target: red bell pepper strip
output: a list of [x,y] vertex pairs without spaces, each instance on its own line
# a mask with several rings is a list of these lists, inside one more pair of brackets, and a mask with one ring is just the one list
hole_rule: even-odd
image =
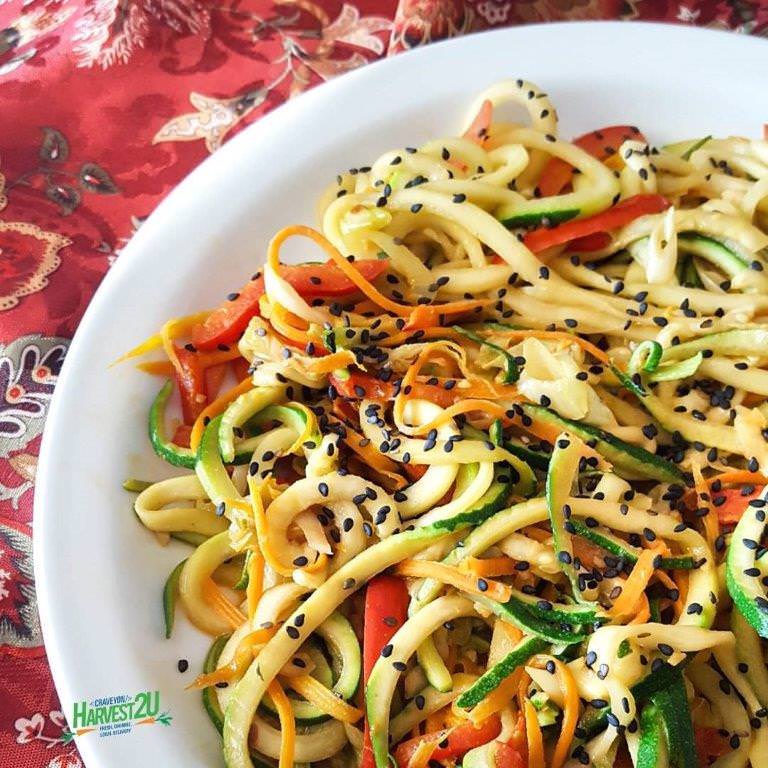
[[[366,591],[364,613],[363,644],[363,669],[364,681],[366,685],[371,672],[383,649],[407,619],[409,596],[404,579],[394,576],[380,575],[369,581]],[[366,718],[364,729],[364,743],[360,768],[375,768],[375,761],[372,749],[368,723]]]
[[486,98],[483,102],[476,116],[471,124],[464,134],[464,137],[482,146],[485,140],[488,136],[492,119],[493,105],[491,101]]
[[501,731],[501,723],[498,715],[492,715],[476,727],[471,722],[452,729],[447,729],[425,734],[401,743],[395,750],[394,756],[399,768],[406,768],[413,754],[424,741],[435,741],[441,744],[432,752],[431,759],[438,761],[460,758],[469,750],[487,743],[495,739]]
[[249,370],[249,364],[247,360],[241,357],[232,361],[232,369],[237,381],[241,381],[250,375]]
[[727,754],[732,751],[727,737],[724,737],[718,729],[710,727],[698,726],[694,726],[694,739],[699,761],[701,766],[708,766],[711,760],[718,758]]
[[631,197],[600,213],[587,218],[568,222],[552,228],[541,227],[526,233],[523,243],[534,253],[539,253],[555,246],[562,245],[578,239],[615,229],[621,227],[642,216],[661,212],[671,205],[663,196],[655,194],[642,194]]
[[191,428],[189,425],[179,425],[176,429],[172,439],[172,443],[178,446],[190,448]]
[[[725,489],[719,492],[712,492],[712,498],[720,524],[726,526],[735,526],[741,518],[749,502],[754,499],[759,497],[764,490],[764,486],[756,487],[754,491],[746,495],[742,494],[739,488]],[[719,499],[723,499],[722,503]]]
[[205,374],[197,354],[182,347],[175,346],[175,350],[178,361],[176,369],[176,379],[181,397],[182,413],[185,424],[192,424],[207,404],[207,399],[205,393]]
[[609,245],[612,239],[609,233],[604,232],[600,232],[570,241],[568,250],[574,253],[588,253],[601,250]]
[[212,402],[217,396],[220,390],[227,372],[228,367],[228,363],[222,363],[206,368],[204,372],[205,382],[205,391],[208,402]]
[[[634,126],[619,125],[603,128],[574,139],[573,143],[599,160],[604,161],[615,155],[626,140],[647,141],[642,133]],[[559,158],[552,157],[539,178],[538,189],[543,197],[557,195],[571,182],[573,175],[573,167]]]
[[[239,293],[232,294],[232,298],[211,312],[205,321],[193,329],[192,340],[197,348],[204,351],[211,350],[222,344],[230,344],[237,340],[251,319],[259,313],[259,300],[264,294],[264,279],[261,274],[243,287]],[[358,289],[334,264],[281,265],[280,274],[305,299],[319,297],[339,297],[356,293]],[[387,260],[363,260],[353,265],[367,280],[372,281],[379,277],[389,265]]]

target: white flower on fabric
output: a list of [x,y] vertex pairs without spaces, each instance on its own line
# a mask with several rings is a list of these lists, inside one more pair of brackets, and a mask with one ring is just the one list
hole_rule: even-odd
[[6,570],[0,568],[0,600],[1,600],[9,596],[9,592],[6,587],[6,583],[11,580],[12,574]]
[[699,18],[701,11],[697,9],[695,10],[684,5],[679,5],[679,9],[676,18],[682,22],[695,23]]
[[37,740],[42,734],[45,724],[45,719],[42,713],[35,713],[29,719],[25,718],[18,718],[14,723],[17,733],[16,741],[20,744],[26,744]]

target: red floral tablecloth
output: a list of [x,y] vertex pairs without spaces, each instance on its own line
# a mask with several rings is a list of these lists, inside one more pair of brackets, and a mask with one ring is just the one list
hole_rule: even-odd
[[291,96],[369,62],[430,41],[493,27],[544,21],[611,18],[657,20],[730,29],[744,33],[768,35],[768,0],[756,3],[739,0],[404,0],[215,0],[0,0],[0,767],[77,768],[83,764],[70,742],[48,668],[37,615],[31,555],[35,468],[46,411],[70,339],[96,287],[129,238],[173,186],[221,144]]

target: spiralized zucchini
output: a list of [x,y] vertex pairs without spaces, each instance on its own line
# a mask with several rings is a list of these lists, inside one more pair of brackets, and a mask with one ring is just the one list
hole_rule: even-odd
[[[222,740],[227,768],[278,765],[389,767],[518,765],[571,768],[582,765],[675,768],[763,766],[768,760],[768,541],[766,529],[768,470],[768,142],[760,139],[696,137],[662,147],[636,126],[612,126],[570,141],[558,135],[557,110],[537,85],[521,79],[500,82],[478,95],[459,134],[388,150],[367,166],[343,170],[320,198],[320,231],[299,225],[283,229],[266,245],[266,265],[218,309],[165,327],[162,336],[190,422],[174,429],[170,380],[155,399],[149,418],[150,443],[161,459],[195,473],[130,483],[138,519],[164,545],[171,537],[194,548],[169,576],[163,594],[167,632],[172,628],[177,598],[193,625],[216,638],[197,686]],[[281,245],[299,236],[329,260],[282,265]],[[214,365],[228,368],[221,392],[212,391],[217,377],[202,374]],[[525,112],[521,124],[502,117],[508,103]]]

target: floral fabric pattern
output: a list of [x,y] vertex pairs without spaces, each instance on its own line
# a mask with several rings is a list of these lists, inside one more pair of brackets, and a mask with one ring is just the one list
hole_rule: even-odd
[[592,19],[652,20],[698,25],[768,36],[768,2],[697,0],[218,0],[0,0],[0,355],[0,763],[18,768],[81,768],[82,763],[59,705],[45,658],[36,607],[31,548],[34,479],[44,418],[71,338],[99,282],[142,221],[188,172],[227,140],[294,95],[368,63],[434,41],[496,27],[548,21]]

